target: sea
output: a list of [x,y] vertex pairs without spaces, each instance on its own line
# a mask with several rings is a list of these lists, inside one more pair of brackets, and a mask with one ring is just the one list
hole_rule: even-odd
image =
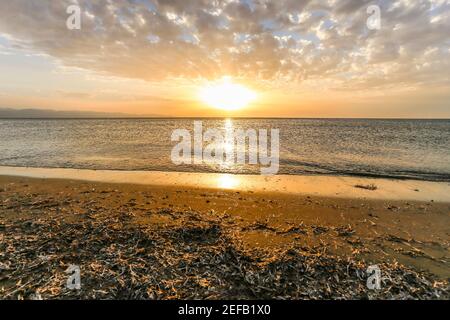
[[91,169],[100,170],[120,170],[233,173],[240,174],[260,174],[259,165],[226,163],[176,164],[172,161],[171,153],[176,143],[170,139],[174,130],[183,129],[193,132],[194,121],[202,121],[204,129],[216,128],[225,132],[240,129],[246,130],[279,129],[279,174],[296,175],[327,175],[377,177],[400,179],[414,179],[434,181],[450,181],[450,120],[392,120],[370,119],[184,119],[0,119],[0,166]]

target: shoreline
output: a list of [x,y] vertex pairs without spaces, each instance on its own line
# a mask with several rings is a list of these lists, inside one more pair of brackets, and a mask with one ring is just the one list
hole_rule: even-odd
[[[23,177],[46,179],[56,179],[111,183],[148,185],[161,186],[186,187],[198,189],[207,189],[264,192],[270,192],[300,195],[353,199],[396,200],[427,201],[450,203],[450,182],[436,182],[432,181],[387,179],[383,178],[316,175],[278,175],[272,176],[227,174],[217,173],[201,173],[179,172],[99,170],[60,168],[41,168],[0,166],[0,176]],[[370,190],[364,186],[375,186],[377,190]]]

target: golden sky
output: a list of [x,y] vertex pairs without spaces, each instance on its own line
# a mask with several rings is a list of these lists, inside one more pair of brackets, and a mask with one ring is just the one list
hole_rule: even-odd
[[[450,3],[446,0],[397,0],[393,1],[341,0],[210,0],[134,0],[122,1],[100,0],[16,0],[0,2],[0,108],[35,108],[129,113],[139,115],[176,116],[320,117],[373,117],[450,118]],[[201,92],[224,79],[233,83],[222,95],[222,99],[230,99],[241,87],[255,93],[250,103],[236,110],[223,110],[205,102]],[[81,8],[81,30],[70,30],[66,27],[67,7],[74,4]],[[374,4],[380,6],[380,30],[369,30],[367,7]]]

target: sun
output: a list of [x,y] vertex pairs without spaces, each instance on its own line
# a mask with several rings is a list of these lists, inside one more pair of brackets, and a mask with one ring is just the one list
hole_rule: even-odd
[[256,93],[242,85],[235,83],[234,84],[228,76],[220,81],[206,86],[201,89],[199,95],[201,100],[206,104],[212,107],[228,111],[237,110],[243,108],[256,99]]

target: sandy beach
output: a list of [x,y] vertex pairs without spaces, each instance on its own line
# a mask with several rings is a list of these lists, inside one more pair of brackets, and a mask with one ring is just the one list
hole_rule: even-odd
[[[450,187],[449,183],[322,176],[283,176],[267,177],[180,173],[99,171],[60,169],[2,168],[0,172],[0,298],[5,299],[57,298],[132,299],[293,299],[449,299]],[[70,265],[78,265],[81,271],[81,290],[67,290],[65,269]],[[382,274],[381,290],[367,289],[367,267],[378,264]]]

